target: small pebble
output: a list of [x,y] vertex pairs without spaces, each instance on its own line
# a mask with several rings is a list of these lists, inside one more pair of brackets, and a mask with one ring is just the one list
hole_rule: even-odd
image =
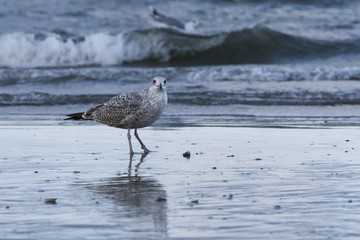
[[192,200],[191,203],[195,204],[199,204],[199,200]]
[[55,198],[46,198],[44,201],[45,204],[57,204],[56,200],[58,199]]
[[353,202],[350,198],[350,200],[348,200],[348,203],[352,203]]
[[34,171],[34,173],[38,173],[38,171]]
[[215,170],[218,168],[216,167],[211,168],[214,170]]
[[279,205],[275,205],[274,208],[276,210],[281,210],[281,206]]
[[6,209],[9,209],[10,207],[11,206],[6,206]]
[[155,200],[158,202],[163,202],[167,200],[168,199],[161,197],[159,197]]
[[255,158],[256,162],[257,161],[263,160],[260,158]]
[[187,152],[183,153],[183,157],[187,158],[188,159],[189,159],[191,155],[190,151],[185,151]]
[[73,171],[74,174],[79,174],[81,172],[79,171]]

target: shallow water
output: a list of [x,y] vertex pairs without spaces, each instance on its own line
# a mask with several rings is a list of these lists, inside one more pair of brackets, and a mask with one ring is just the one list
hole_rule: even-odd
[[[49,126],[29,127],[1,127],[1,164],[0,179],[2,183],[0,202],[0,233],[2,239],[46,239],[50,238],[61,239],[116,239],[120,236],[126,239],[236,239],[241,235],[244,239],[354,239],[360,236],[359,229],[360,189],[358,173],[360,167],[358,160],[359,132],[357,128],[305,129],[203,127],[199,128],[176,128],[165,130],[148,129],[139,132],[153,151],[140,162],[141,155],[136,153],[130,173],[128,169],[129,157],[127,153],[126,132],[100,126],[64,127]],[[56,204],[44,204],[46,198],[56,198]],[[190,159],[181,156],[185,151],[191,151]]]
[[41,119],[62,121],[66,114],[83,111],[93,106],[103,103],[116,94],[148,88],[150,76],[166,76],[168,80],[168,94],[169,104],[164,114],[161,125],[189,126],[194,124],[201,125],[225,124],[236,125],[247,125],[249,120],[256,124],[265,120],[277,124],[287,122],[308,122],[315,125],[344,126],[359,126],[360,110],[360,81],[351,79],[358,76],[360,72],[359,67],[334,67],[314,68],[308,65],[289,65],[277,66],[240,65],[236,66],[147,68],[113,68],[103,67],[99,68],[59,69],[6,69],[0,70],[0,76],[4,80],[0,95],[0,121],[20,122],[24,116],[27,120]]

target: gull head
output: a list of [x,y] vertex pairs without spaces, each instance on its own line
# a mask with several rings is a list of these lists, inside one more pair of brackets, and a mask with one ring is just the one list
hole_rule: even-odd
[[197,20],[192,20],[190,21],[185,23],[185,31],[192,33],[195,33],[195,30],[199,27],[203,25],[202,22],[201,22]]
[[159,76],[157,76],[153,78],[151,87],[150,88],[151,90],[158,91],[166,91],[166,78]]
[[193,24],[194,28],[200,27],[204,25],[203,24],[201,21],[197,20],[191,20],[190,22]]

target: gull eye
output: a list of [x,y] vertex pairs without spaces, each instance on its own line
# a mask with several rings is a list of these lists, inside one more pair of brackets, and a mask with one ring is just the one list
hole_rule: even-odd
[[155,78],[153,81],[153,84],[157,83],[156,82]]
[[164,80],[164,86],[166,84],[166,80]]

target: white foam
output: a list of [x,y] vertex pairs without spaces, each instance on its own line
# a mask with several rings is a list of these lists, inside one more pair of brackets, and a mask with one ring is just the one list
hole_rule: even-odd
[[19,33],[9,33],[0,35],[0,49],[2,49],[0,53],[0,66],[13,67],[31,67],[54,66],[73,66],[99,64],[100,65],[116,65],[121,64],[125,61],[129,61],[140,60],[150,53],[139,48],[139,46],[124,46],[123,34],[113,35],[105,33],[97,33],[86,36],[84,41],[76,43],[70,39],[64,41],[59,35],[50,33],[42,40],[37,40],[34,34],[17,32]]
[[313,68],[307,65],[290,67],[280,66],[268,66],[246,65],[242,66],[236,65],[238,66],[218,66],[210,68],[200,68],[196,71],[190,71],[186,78],[196,82],[212,79],[214,81],[235,81],[254,82],[252,81],[261,82],[271,82],[304,81],[349,80],[360,80],[360,67],[356,66],[346,67],[339,66],[341,67],[330,66]]

